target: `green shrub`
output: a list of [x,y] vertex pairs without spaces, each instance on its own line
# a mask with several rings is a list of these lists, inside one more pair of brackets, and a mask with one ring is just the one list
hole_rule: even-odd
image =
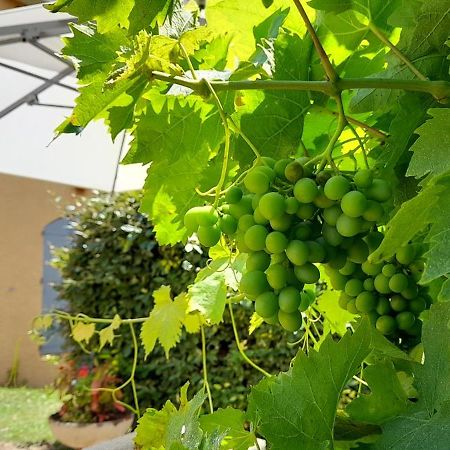
[[[68,301],[70,312],[87,314],[92,317],[112,318],[117,313],[123,318],[146,317],[153,306],[152,292],[163,284],[170,285],[174,294],[182,292],[194,280],[196,272],[207,261],[201,250],[193,244],[185,248],[180,245],[172,247],[159,246],[155,239],[153,229],[147,218],[138,212],[138,197],[128,194],[121,194],[113,197],[102,195],[80,200],[66,211],[74,231],[71,248],[54,249],[53,265],[61,271],[62,282],[55,286],[60,298]],[[142,348],[138,351],[140,360],[135,377],[140,401],[143,406],[161,407],[168,397],[174,397],[181,386],[189,379],[195,390],[203,383],[200,335],[184,335],[179,344],[171,353],[171,358],[167,360],[161,347],[157,346],[145,363]],[[243,363],[235,344],[228,314],[224,324],[206,329],[208,365],[214,400],[217,406],[233,405],[242,407],[248,386],[257,382],[262,377],[256,370]],[[270,372],[276,372],[287,367],[296,350],[286,346],[286,340],[282,331],[269,326],[263,326],[248,338],[247,328],[252,307],[243,303],[241,308],[235,307],[236,322],[242,339],[247,338],[248,355]],[[125,379],[129,376],[133,352],[131,336],[127,327],[122,327],[112,347],[105,346],[100,353],[96,353],[95,338],[90,346],[92,353],[88,356],[70,338],[66,344],[76,360],[96,359],[112,361],[120,378]],[[131,392],[125,392],[127,401],[131,401]]]

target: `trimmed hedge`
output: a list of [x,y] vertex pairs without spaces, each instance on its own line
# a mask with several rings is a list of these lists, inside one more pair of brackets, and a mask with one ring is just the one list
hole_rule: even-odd
[[[74,231],[72,248],[54,249],[53,265],[61,271],[62,282],[55,287],[61,299],[68,301],[71,313],[83,313],[93,317],[111,318],[118,313],[122,318],[145,317],[153,306],[152,292],[163,284],[170,285],[175,295],[185,290],[188,285],[193,282],[197,270],[206,263],[205,256],[190,246],[189,251],[181,245],[170,247],[158,245],[151,225],[146,217],[138,212],[139,202],[137,195],[121,194],[112,197],[108,195],[100,195],[80,200],[66,210]],[[139,352],[140,361],[136,374],[139,398],[142,405],[160,408],[167,399],[176,396],[180,386],[190,379],[193,390],[199,389],[202,384],[201,344],[199,335],[184,335],[168,361],[161,347],[157,346],[145,363],[142,347]],[[256,383],[262,375],[243,361],[236,348],[229,318],[226,313],[224,324],[206,329],[208,368],[215,406],[243,406],[248,386]],[[241,307],[235,307],[236,320],[241,339],[247,339],[248,355],[271,373],[287,369],[296,349],[286,346],[286,336],[282,330],[264,324],[249,337],[247,331],[252,308],[244,302]],[[112,347],[106,347],[99,353],[92,352],[89,359],[112,361],[120,378],[125,379],[129,376],[132,357],[131,339],[128,327],[122,327]],[[67,346],[76,360],[83,363],[88,356],[68,338]],[[131,401],[131,392],[126,392],[126,401]]]

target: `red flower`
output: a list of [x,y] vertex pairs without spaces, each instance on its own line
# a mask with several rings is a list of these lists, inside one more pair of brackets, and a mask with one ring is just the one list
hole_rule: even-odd
[[82,365],[78,371],[77,379],[78,378],[86,378],[89,374],[89,370],[88,366],[84,365],[83,366]]

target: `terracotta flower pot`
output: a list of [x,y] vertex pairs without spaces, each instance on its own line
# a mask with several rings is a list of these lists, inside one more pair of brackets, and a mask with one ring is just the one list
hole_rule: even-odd
[[80,449],[86,447],[112,439],[123,435],[128,432],[133,422],[133,414],[125,415],[121,418],[114,420],[106,421],[99,423],[83,423],[67,422],[59,421],[59,415],[55,414],[49,417],[49,426],[56,440],[68,447],[76,449]]

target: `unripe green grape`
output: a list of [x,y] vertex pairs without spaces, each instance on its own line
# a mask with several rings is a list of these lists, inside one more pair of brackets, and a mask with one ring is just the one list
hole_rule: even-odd
[[341,268],[345,265],[346,261],[346,257],[345,253],[341,252],[337,252],[339,253],[329,257],[327,265],[330,267],[337,270]]
[[411,300],[417,297],[418,293],[418,287],[416,283],[412,277],[408,277],[408,286],[406,289],[402,290],[400,294],[406,299]]
[[410,245],[405,245],[407,246],[401,247],[396,252],[395,256],[397,260],[400,264],[407,265],[411,264],[414,260],[416,253],[414,246]]
[[286,200],[286,213],[291,215],[296,214],[299,206],[299,204],[298,200],[293,197],[288,197]]
[[348,216],[353,218],[362,216],[367,207],[367,200],[365,196],[361,192],[357,191],[350,191],[343,196],[341,200],[341,204],[340,205],[343,212]]
[[232,186],[226,193],[224,197],[225,202],[230,204],[234,204],[239,202],[242,198],[243,194],[243,192],[241,188],[237,186]]
[[368,200],[366,208],[362,215],[363,219],[369,222],[374,222],[378,223],[383,220],[384,214],[384,210],[381,204],[372,200]]
[[375,289],[374,286],[374,282],[373,278],[366,278],[363,282],[363,284],[364,290],[368,291],[372,291]]
[[300,204],[296,214],[297,216],[298,217],[302,219],[307,220],[311,219],[314,215],[316,213],[317,209],[313,204]]
[[284,173],[285,178],[289,181],[293,183],[297,182],[299,180],[303,177],[304,173],[304,170],[302,164],[295,160],[286,165]]
[[282,327],[287,331],[294,332],[301,328],[302,324],[302,317],[300,312],[296,311],[292,313],[287,313],[281,310],[278,313],[278,319]]
[[417,315],[424,311],[427,307],[426,301],[421,297],[418,297],[410,301],[408,306],[410,311]]
[[382,203],[390,199],[392,195],[392,190],[388,182],[382,179],[375,178],[372,183],[372,184],[367,191],[367,195],[369,199],[375,200]]
[[270,180],[266,174],[262,171],[258,171],[254,169],[248,172],[244,179],[244,184],[248,191],[257,194],[262,194],[268,191],[270,184]]
[[335,227],[330,226],[326,224],[325,223],[322,229],[322,234],[324,238],[327,243],[328,244],[334,247],[338,246],[343,242],[343,238],[339,233]]
[[418,319],[416,319],[414,323],[409,329],[405,330],[406,331],[408,335],[415,336],[420,336],[422,331],[422,321]]
[[351,298],[347,303],[346,307],[347,311],[351,313],[352,314],[359,314],[359,312],[357,308],[356,307],[356,300],[355,298]]
[[320,278],[320,272],[318,268],[313,264],[308,262],[302,265],[294,267],[294,272],[298,280],[306,284],[310,284],[317,283]]
[[283,214],[282,216],[275,217],[270,220],[270,225],[274,230],[281,231],[288,231],[291,227],[293,221],[293,217],[287,214]]
[[269,220],[264,217],[261,213],[258,206],[258,208],[255,209],[253,213],[253,217],[256,224],[264,225],[269,223]]
[[356,266],[356,264],[350,261],[347,261],[345,265],[340,270],[339,268],[339,273],[341,273],[343,275],[348,276],[355,272]]
[[363,291],[363,285],[362,281],[358,279],[353,278],[348,281],[347,282],[344,289],[344,292],[348,295],[352,297],[355,297]]
[[267,236],[268,232],[266,228],[262,225],[254,225],[246,230],[244,237],[244,240],[249,249],[253,251],[259,251],[265,249],[265,240]]
[[338,219],[342,213],[342,211],[339,205],[334,205],[330,207],[329,207],[324,210],[322,214],[325,222],[329,225],[331,226],[335,226]]
[[292,286],[296,288],[296,289],[300,291],[304,288],[304,283],[300,282],[295,275],[294,271],[292,267],[287,267],[287,282],[288,286]]
[[238,228],[239,230],[244,232],[249,228],[256,224],[253,215],[251,214],[243,214],[238,220]]
[[350,217],[344,214],[342,214],[338,219],[336,224],[336,228],[339,233],[340,234],[345,237],[352,237],[360,233],[361,229],[362,222],[360,218],[356,218]]
[[309,251],[308,246],[302,241],[296,240],[292,240],[288,245],[286,249],[286,254],[289,260],[295,265],[299,266],[304,264],[308,261]]
[[332,273],[330,270],[328,273],[331,285],[335,290],[339,290],[343,291],[347,282],[349,279],[347,276],[343,275],[337,271],[333,270]]
[[314,170],[313,166],[307,166],[307,164],[310,160],[310,157],[305,156],[301,156],[297,158],[296,157],[296,161],[300,163],[303,167],[304,173],[303,177],[311,177],[312,173],[313,175]]
[[375,310],[376,305],[377,307],[378,300],[376,296],[373,292],[363,291],[356,297],[356,300],[355,305],[358,311],[362,313],[368,313],[373,310]]
[[243,215],[246,214],[251,214],[253,213],[252,202],[252,198],[254,198],[250,195],[244,195],[241,200],[237,203],[233,204],[230,205],[229,212],[232,216],[238,219]]
[[274,231],[269,233],[266,238],[265,244],[266,248],[269,252],[274,254],[284,252],[289,242],[286,236],[282,233],[278,231]]
[[392,317],[387,315],[383,315],[378,318],[378,319],[376,323],[376,327],[378,331],[379,331],[384,335],[388,335],[392,334],[396,331],[397,327],[397,325],[396,320]]
[[276,174],[281,178],[285,178],[285,172],[286,166],[293,160],[287,159],[279,159],[275,164],[274,169]]
[[399,312],[403,311],[407,308],[408,304],[408,303],[402,296],[398,295],[395,295],[391,297],[390,305],[392,310]]
[[264,322],[271,325],[275,325],[279,324],[278,316],[278,312],[273,316],[268,318],[264,318]]
[[327,170],[321,170],[316,176],[316,181],[319,185],[324,186],[327,181],[333,176],[333,173],[331,171]]
[[279,309],[277,296],[271,291],[269,291],[261,294],[256,297],[255,304],[255,312],[261,317],[265,319],[270,318],[277,314]]
[[266,275],[261,271],[253,271],[251,272],[247,272],[243,274],[240,283],[239,289],[251,299],[255,299],[259,295],[271,289],[267,281]]
[[360,264],[364,263],[369,255],[369,249],[366,243],[361,239],[355,239],[351,245],[348,249],[348,254],[347,256],[349,260],[355,263]]
[[319,191],[318,195],[314,198],[313,202],[317,207],[321,209],[325,209],[335,205],[335,202],[326,197],[322,186],[319,186],[318,191]]
[[397,271],[397,268],[392,264],[385,264],[382,269],[382,274],[389,278],[393,276]]
[[246,263],[246,268],[247,272],[255,271],[259,271],[264,272],[269,266],[271,262],[271,258],[267,253],[263,251],[255,252],[249,254]]
[[346,178],[341,175],[337,175],[330,178],[326,183],[324,187],[324,192],[327,197],[331,200],[340,200],[350,189],[350,182]]
[[266,165],[260,165],[262,166],[258,166],[253,169],[261,172],[265,174],[268,178],[271,183],[275,178],[276,176],[274,169]]
[[371,186],[373,179],[373,172],[369,169],[360,169],[362,170],[358,170],[354,176],[354,182],[356,186],[360,189],[367,188]]
[[214,207],[210,205],[206,205],[199,207],[195,207],[190,210],[195,217],[199,226],[210,226],[216,224],[218,220],[218,214]]
[[364,273],[371,276],[375,276],[381,273],[382,272],[383,264],[381,263],[373,263],[369,261],[365,261],[364,263],[363,261],[361,268]]
[[196,213],[195,212],[195,208],[191,208],[191,209],[187,211],[184,217],[183,221],[186,228],[189,234],[191,234],[197,231],[199,226],[197,219]]
[[278,299],[279,305],[279,309],[287,313],[291,313],[295,311],[299,308],[301,300],[300,291],[293,287],[291,286],[285,288],[280,291]]
[[278,217],[282,216],[285,212],[286,208],[285,201],[284,197],[278,193],[274,192],[269,193],[265,194],[260,199],[258,207],[260,212],[263,216],[269,220]]
[[301,222],[295,227],[293,236],[296,239],[304,241],[310,239],[312,236],[312,227],[311,223],[305,222]]
[[[261,159],[267,167],[274,168],[276,163],[276,160],[273,158],[265,156],[262,156]],[[260,167],[265,167],[263,166],[257,166]]]
[[236,234],[235,242],[236,240],[236,246],[240,253],[250,253],[251,251],[248,247],[245,242],[244,235],[244,233],[238,231]]
[[223,234],[229,235],[229,236],[234,234],[236,232],[238,224],[237,220],[232,216],[228,214],[224,214],[219,220],[219,226]]
[[318,188],[316,184],[313,179],[307,178],[303,178],[296,182],[293,190],[294,196],[300,203],[307,204],[312,202],[316,198],[319,193]]
[[389,314],[391,311],[390,303],[388,299],[384,297],[380,297],[378,300],[378,303],[376,307],[376,311],[380,316]]
[[252,208],[253,210],[257,209],[258,205],[259,205],[259,201],[263,194],[254,194],[252,197]]
[[424,270],[424,262],[421,260],[416,260],[408,266],[415,281],[419,281],[421,277]]
[[341,293],[338,302],[339,306],[343,309],[347,309],[347,306],[348,302],[353,298],[342,292]]
[[269,267],[266,271],[266,275],[268,283],[273,289],[278,290],[282,289],[286,286],[287,282],[287,269],[280,264],[274,264]]
[[199,241],[203,246],[207,247],[211,247],[215,245],[219,242],[221,234],[220,228],[216,224],[211,226],[200,226],[198,229],[197,234]]
[[323,262],[326,257],[326,253],[325,249],[319,242],[315,241],[307,241],[306,243],[307,245],[309,254],[308,255],[308,261],[312,263],[316,263]]
[[287,259],[286,255],[283,251],[283,253],[271,254],[270,256],[271,264],[281,264],[288,260]]
[[375,289],[380,293],[382,294],[386,294],[391,292],[391,290],[389,286],[389,278],[388,278],[381,273],[375,276],[374,283]]
[[389,283],[389,288],[394,292],[399,293],[404,290],[408,287],[408,278],[402,273],[396,273],[390,278]]
[[397,314],[396,319],[397,324],[399,329],[402,330],[406,330],[410,329],[413,325],[415,321],[415,316],[412,312],[406,311],[404,311]]

